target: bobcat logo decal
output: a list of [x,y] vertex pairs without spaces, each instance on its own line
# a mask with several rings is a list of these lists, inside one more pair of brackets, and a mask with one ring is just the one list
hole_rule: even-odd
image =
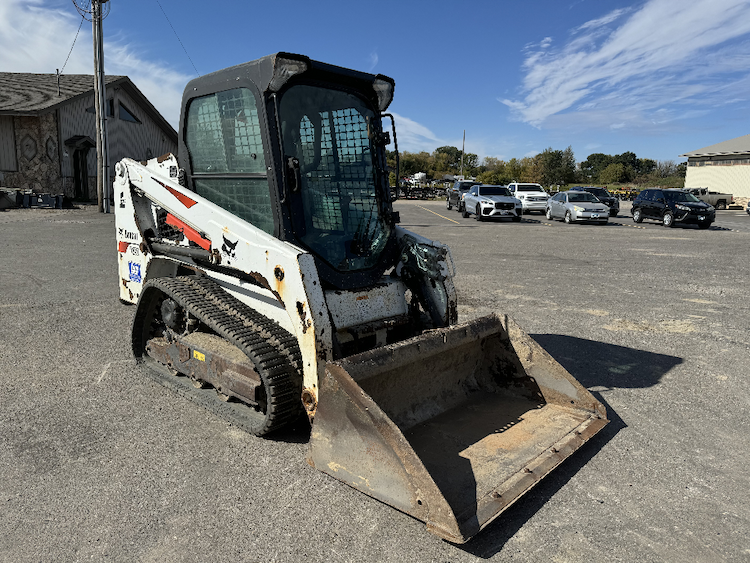
[[235,249],[239,241],[232,242],[223,235],[222,253],[226,254],[229,258],[234,258],[236,257],[235,253]]

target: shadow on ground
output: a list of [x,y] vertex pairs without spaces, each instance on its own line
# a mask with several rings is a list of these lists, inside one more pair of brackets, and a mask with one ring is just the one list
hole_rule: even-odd
[[646,388],[654,385],[674,367],[682,363],[682,358],[652,353],[640,350],[562,335],[539,334],[531,336],[544,348],[584,386],[588,388],[606,408],[610,423],[577,452],[565,461],[548,476],[522,497],[496,520],[467,543],[457,547],[478,557],[490,558],[500,552],[509,539],[535,514],[626,425],[602,397],[600,392],[618,388]]

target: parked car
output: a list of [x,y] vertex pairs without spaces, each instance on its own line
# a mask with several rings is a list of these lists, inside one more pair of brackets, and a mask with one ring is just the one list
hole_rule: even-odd
[[733,194],[716,192],[711,191],[707,188],[688,188],[687,191],[700,200],[713,206],[717,209],[723,210],[728,208],[728,206],[734,203],[734,199]]
[[522,202],[523,212],[538,211],[544,214],[549,196],[540,184],[532,183],[523,183],[513,182],[508,185],[508,188],[514,196]]
[[452,188],[448,189],[446,200],[446,208],[449,210],[455,207],[460,212],[462,211],[461,204],[461,198],[472,186],[481,184],[480,182],[472,181],[463,181],[456,181]]
[[520,200],[512,196],[507,187],[496,185],[474,185],[463,197],[463,217],[468,218],[473,213],[479,221],[490,218],[510,217],[515,222],[521,221],[522,209],[522,204]]
[[707,228],[715,221],[715,211],[714,207],[700,200],[690,193],[681,189],[668,189],[650,188],[642,191],[634,201],[631,210],[634,222],[640,223],[645,219],[660,220],[665,227],[672,227],[678,223],[686,223],[697,224],[699,228]]
[[750,201],[749,201],[746,207],[746,212],[749,216],[750,214]]
[[603,203],[609,207],[609,215],[612,217],[617,216],[620,207],[619,200],[620,199],[611,194],[606,188],[589,186],[583,187],[578,186],[570,189],[572,190],[585,191],[594,195]]
[[551,220],[557,218],[562,219],[565,223],[584,222],[593,222],[603,224],[607,224],[609,217],[609,208],[591,193],[584,191],[569,190],[565,192],[560,192],[548,200],[546,207],[546,219]]

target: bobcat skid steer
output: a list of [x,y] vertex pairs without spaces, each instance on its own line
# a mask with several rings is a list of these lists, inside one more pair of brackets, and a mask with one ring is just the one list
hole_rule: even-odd
[[464,543],[608,423],[604,407],[510,319],[497,314],[458,325],[453,265],[448,247],[400,228],[390,193],[386,151],[391,135],[382,125],[395,88],[393,79],[335,67],[292,54],[280,53],[195,79],[186,86],[182,102],[178,153],[143,162],[126,159],[116,164],[115,199],[121,300],[137,304],[132,332],[133,353],[163,385],[226,417],[252,434],[265,435],[307,415],[312,424],[308,462],[314,467],[426,523],[430,531],[451,542]]

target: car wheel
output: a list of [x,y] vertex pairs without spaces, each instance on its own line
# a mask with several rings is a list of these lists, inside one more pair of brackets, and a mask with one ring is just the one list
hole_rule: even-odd
[[456,208],[457,212],[461,213],[463,210],[460,200],[459,200],[456,205]]
[[468,211],[464,210],[462,213],[462,217],[467,218],[471,215],[470,214]]
[[725,201],[722,200],[722,201],[717,202],[715,208],[719,210],[725,210],[727,209],[727,205]]
[[635,223],[640,223],[644,220],[643,219],[642,213],[640,209],[634,209],[632,213],[633,219]]
[[610,217],[616,217],[618,214],[618,210],[610,210],[610,214],[609,212]]
[[446,201],[446,206],[447,210],[451,210],[452,209],[452,205],[449,198],[447,198]]
[[548,220],[552,220],[552,215],[551,210],[549,207],[546,209],[546,213],[545,215],[547,219]]
[[712,222],[699,222],[698,225],[699,229],[707,229],[710,227],[711,223]]
[[481,211],[480,205],[477,205],[476,210],[476,217],[478,221],[483,221],[483,217]]
[[566,211],[564,219],[564,222],[568,224],[571,224],[573,221],[570,211]]
[[664,213],[662,221],[664,227],[673,227],[674,225],[674,216],[672,212],[668,211]]

